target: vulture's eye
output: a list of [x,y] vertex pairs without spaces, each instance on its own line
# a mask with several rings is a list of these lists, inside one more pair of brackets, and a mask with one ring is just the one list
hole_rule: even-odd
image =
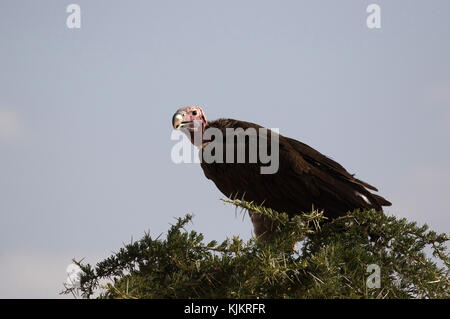
[[193,116],[196,116],[197,115],[197,111],[195,109],[192,113]]

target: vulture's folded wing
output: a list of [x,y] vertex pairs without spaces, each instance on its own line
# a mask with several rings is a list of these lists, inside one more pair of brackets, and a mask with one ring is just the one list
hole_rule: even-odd
[[[253,201],[258,204],[263,204],[280,212],[285,212],[292,214],[311,211],[313,207],[326,210],[325,214],[331,217],[336,217],[356,208],[370,208],[381,209],[380,197],[369,192],[365,187],[376,190],[373,186],[356,179],[345,170],[341,165],[321,154],[305,144],[279,135],[279,168],[275,174],[261,174],[261,167],[275,164],[260,161],[259,153],[257,163],[250,162],[249,150],[254,152],[254,148],[249,146],[251,138],[230,138],[230,134],[237,135],[246,133],[248,128],[258,130],[258,143],[266,143],[268,150],[268,154],[272,154],[271,141],[272,132],[266,136],[259,134],[261,126],[251,123],[232,120],[227,120],[226,125],[216,125],[223,132],[223,140],[213,140],[202,151],[210,152],[214,148],[216,152],[221,148],[223,155],[223,162],[209,162],[202,161],[201,165],[206,177],[212,180],[222,193],[227,196],[243,196],[248,201]],[[243,142],[246,153],[244,163],[237,163],[237,153]],[[227,162],[227,147],[231,142],[233,153],[233,163]],[[242,128],[245,132],[227,132],[226,128]]]

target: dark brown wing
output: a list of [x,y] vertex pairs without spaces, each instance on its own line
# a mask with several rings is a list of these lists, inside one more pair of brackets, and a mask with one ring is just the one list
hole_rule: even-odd
[[[279,168],[276,174],[261,174],[260,167],[266,165],[260,162],[250,164],[246,156],[246,163],[207,163],[203,160],[201,165],[206,177],[212,180],[222,193],[227,196],[243,196],[247,200],[270,207],[278,211],[293,214],[311,211],[312,207],[324,209],[326,215],[333,218],[344,214],[348,211],[358,208],[381,210],[381,206],[391,204],[379,196],[371,194],[365,187],[375,190],[373,186],[356,179],[339,164],[323,155],[305,144],[279,135]],[[226,128],[254,128],[258,130],[261,126],[247,122],[232,120],[220,120],[209,123],[209,127],[221,129],[226,139]],[[218,148],[221,143],[225,160],[226,152],[225,141],[213,141]],[[270,144],[270,134],[266,143]]]
[[371,190],[378,191],[375,187],[360,180],[355,178],[353,174],[348,173],[344,167],[330,158],[322,154],[309,146],[308,145],[294,139],[285,137],[288,142],[306,161],[312,165],[322,169],[333,175],[337,177],[346,179],[350,182],[356,183],[361,185]]

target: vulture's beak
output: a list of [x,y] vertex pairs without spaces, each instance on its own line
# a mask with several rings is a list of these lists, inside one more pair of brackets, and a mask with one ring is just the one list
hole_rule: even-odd
[[184,117],[182,113],[177,113],[179,112],[175,113],[172,120],[172,124],[174,129],[179,129],[183,126],[184,122],[183,124]]

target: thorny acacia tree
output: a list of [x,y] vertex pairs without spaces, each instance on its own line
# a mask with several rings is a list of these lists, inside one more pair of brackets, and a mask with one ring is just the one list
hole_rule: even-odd
[[[148,234],[138,241],[126,245],[114,254],[94,267],[79,261],[73,261],[83,270],[79,288],[66,288],[62,293],[89,298],[96,296],[100,298],[417,298],[450,298],[449,259],[445,246],[449,239],[448,235],[435,233],[424,226],[375,211],[355,211],[327,223],[321,212],[315,211],[290,218],[285,214],[238,199],[225,201],[245,210],[252,210],[272,220],[277,230],[270,241],[261,243],[252,239],[246,242],[236,236],[221,243],[214,241],[205,244],[203,235],[194,231],[187,232],[183,227],[192,220],[192,215],[187,215],[170,228],[165,239],[153,238]],[[380,270],[380,288],[369,288],[367,281],[372,279],[367,266],[376,264]],[[293,246],[300,241],[299,251],[293,254]],[[426,250],[432,251],[433,258],[425,254]]]

